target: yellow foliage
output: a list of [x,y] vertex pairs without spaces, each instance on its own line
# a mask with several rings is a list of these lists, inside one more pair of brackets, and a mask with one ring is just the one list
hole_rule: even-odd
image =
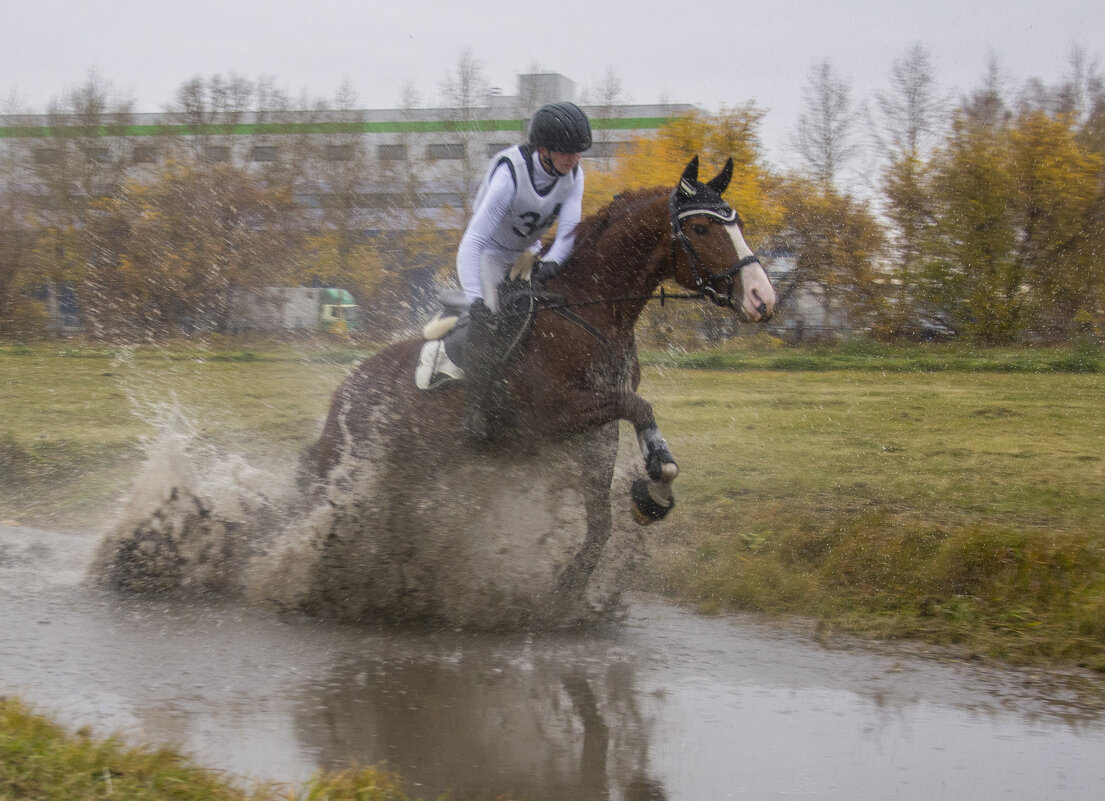
[[653,136],[637,136],[609,173],[587,171],[587,209],[591,210],[608,202],[613,194],[624,190],[657,186],[674,187],[691,159],[697,155],[700,161],[700,179],[708,180],[721,170],[728,157],[734,159],[734,173],[725,197],[741,215],[753,235],[762,236],[774,231],[781,219],[781,209],[773,203],[768,192],[769,175],[762,161],[757,130],[764,112],[752,105],[724,109],[715,114],[697,112],[669,121]]

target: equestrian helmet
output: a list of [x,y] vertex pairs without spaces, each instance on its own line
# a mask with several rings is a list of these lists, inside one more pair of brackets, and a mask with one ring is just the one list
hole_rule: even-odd
[[592,144],[591,128],[587,115],[573,103],[565,101],[544,105],[535,112],[529,127],[529,144],[534,147],[541,146],[553,151],[565,153],[580,153],[589,149]]

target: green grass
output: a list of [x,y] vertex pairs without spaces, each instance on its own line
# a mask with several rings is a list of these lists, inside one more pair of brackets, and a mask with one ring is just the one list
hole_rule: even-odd
[[47,525],[99,524],[112,511],[114,499],[133,476],[145,442],[169,421],[220,447],[260,460],[291,458],[317,434],[334,388],[351,364],[369,351],[329,346],[299,348],[266,346],[263,350],[217,349],[184,344],[172,348],[152,347],[117,349],[81,346],[0,346],[0,518]]
[[396,775],[381,769],[368,768],[337,773],[321,773],[299,788],[266,784],[249,786],[197,766],[170,749],[132,747],[115,738],[99,738],[86,729],[72,733],[34,712],[16,699],[0,697],[0,799],[48,801],[280,801],[409,801]]
[[885,373],[863,370],[728,373],[655,368],[647,372],[643,392],[656,403],[664,432],[682,467],[678,513],[665,529],[653,579],[674,597],[691,600],[705,610],[740,609],[810,616],[862,633],[958,643],[1014,661],[1054,660],[1105,669],[1105,377],[1096,374],[1016,373]]
[[641,354],[642,363],[652,366],[677,367],[688,369],[737,370],[831,371],[852,370],[887,372],[1002,372],[1025,373],[1099,373],[1105,371],[1105,348],[1087,340],[1064,348],[1005,348],[971,349],[961,344],[891,345],[861,340],[838,346],[815,346],[799,349],[783,346],[781,342],[768,337],[746,339],[735,339],[720,348],[698,351],[648,351]]
[[[761,344],[679,355],[647,354],[642,393],[651,400],[681,468],[677,512],[653,530],[652,587],[705,610],[740,609],[818,618],[834,627],[885,637],[910,637],[960,645],[1015,661],[1049,660],[1105,670],[1105,378],[1096,348],[973,351],[959,346],[892,348],[875,345],[803,350]],[[107,516],[138,468],[143,443],[160,421],[174,416],[200,439],[252,459],[292,459],[316,436],[333,390],[361,350],[311,350],[229,342],[203,350],[188,346],[122,350],[52,345],[0,348],[0,518],[45,526],[86,528]],[[732,369],[706,369],[716,362]]]

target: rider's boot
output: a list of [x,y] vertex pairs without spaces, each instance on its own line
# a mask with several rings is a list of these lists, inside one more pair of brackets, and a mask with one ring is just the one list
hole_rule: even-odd
[[478,298],[469,307],[469,328],[464,350],[464,370],[467,393],[467,403],[464,424],[465,431],[472,440],[486,441],[491,438],[493,425],[499,409],[497,399],[502,360],[501,327],[496,315]]

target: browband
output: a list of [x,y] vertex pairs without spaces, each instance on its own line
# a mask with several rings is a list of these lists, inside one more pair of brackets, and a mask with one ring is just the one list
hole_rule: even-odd
[[676,216],[677,219],[681,220],[686,217],[694,215],[705,215],[719,220],[726,223],[732,222],[737,219],[737,212],[726,204],[712,205],[694,206],[678,210]]

